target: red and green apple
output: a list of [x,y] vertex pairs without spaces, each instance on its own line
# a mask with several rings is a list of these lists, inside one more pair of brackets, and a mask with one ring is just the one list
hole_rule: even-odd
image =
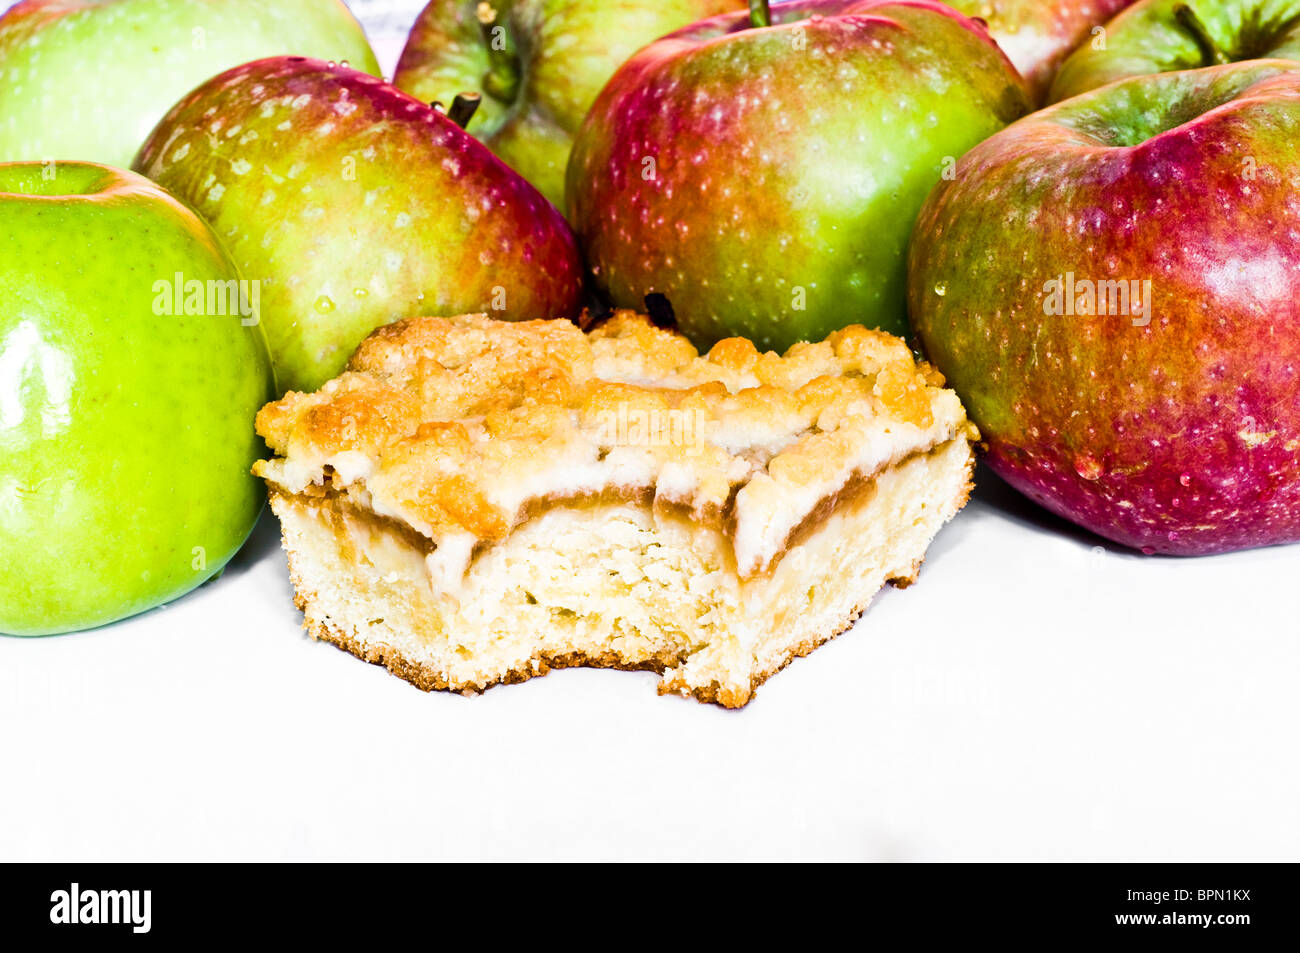
[[1031,85],[1037,103],[1042,101],[1060,63],[1076,48],[1098,36],[1097,28],[1134,0],[951,0],[950,5],[962,13],[985,21],[992,36]]
[[1106,24],[1102,43],[1084,43],[1063,63],[1051,87],[1051,100],[1058,101],[1118,80],[1141,75],[1212,66],[1254,59],[1273,58],[1300,60],[1300,0],[1141,0]]
[[1025,83],[980,24],[936,3],[801,0],[702,21],[646,46],[619,69],[599,96],[576,139],[568,170],[567,205],[597,289],[619,307],[637,307],[651,293],[666,297],[680,328],[702,348],[733,334],[749,337],[762,348],[782,349],[799,340],[818,340],[846,324],[861,323],[898,333],[905,327],[905,251],[913,223],[925,196],[966,150],[1030,110]]
[[469,91],[481,92],[483,102],[469,129],[556,205],[563,206],[565,169],[574,135],[599,92],[617,68],[642,46],[667,33],[713,15],[745,8],[745,0],[543,0],[432,0],[416,20],[394,75],[394,84],[418,98],[449,103],[456,94]]
[[1273,59],[1134,78],[1094,90],[1025,118],[967,153],[952,180],[940,182],[919,216],[910,255],[909,305],[924,352],[958,392],[988,445],[991,469],[1034,501],[1104,537],[1149,553],[1204,554],[1300,539],[1300,130],[1300,65]]
[[582,265],[573,236],[559,210],[442,112],[361,71],[300,57],[276,57],[240,66],[206,82],[175,105],[142,147],[134,166],[194,207],[216,228],[244,275],[262,281],[262,315],[281,388],[312,391],[337,374],[360,341],[377,326],[408,316],[484,311],[505,319],[573,317],[581,307]]

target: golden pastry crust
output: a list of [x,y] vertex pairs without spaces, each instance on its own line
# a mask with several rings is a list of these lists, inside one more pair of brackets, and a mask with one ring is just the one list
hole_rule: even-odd
[[656,502],[685,508],[701,519],[721,516],[734,545],[737,573],[744,579],[768,569],[804,520],[849,483],[959,436],[978,437],[955,396],[930,366],[916,363],[902,340],[854,325],[821,342],[794,345],[785,355],[759,353],[747,339],[724,339],[701,357],[686,339],[629,312],[620,312],[588,333],[566,321],[499,322],[480,314],[449,318],[414,318],[379,329],[360,346],[344,373],[311,395],[293,392],[259,412],[256,428],[279,457],[258,463],[254,472],[291,494],[324,484],[382,516],[401,521],[463,561],[447,570],[454,577],[476,544],[504,539],[526,517],[530,503],[611,492],[649,491]]

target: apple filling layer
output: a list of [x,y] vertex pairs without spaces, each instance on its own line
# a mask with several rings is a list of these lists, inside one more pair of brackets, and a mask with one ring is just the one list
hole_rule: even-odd
[[630,314],[619,314],[587,335],[568,322],[502,323],[479,316],[415,319],[379,330],[361,346],[346,372],[313,395],[291,393],[259,414],[259,430],[279,456],[256,467],[269,483],[307,630],[428,689],[476,690],[574,664],[651,669],[662,673],[661,688],[739,707],[772,672],[846,628],[886,581],[911,581],[933,536],[967,499],[974,434],[955,396],[895,338],[854,327],[777,357],[737,339],[722,342],[701,358],[685,340]]

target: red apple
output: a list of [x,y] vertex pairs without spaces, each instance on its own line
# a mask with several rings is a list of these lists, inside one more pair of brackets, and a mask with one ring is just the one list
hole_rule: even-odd
[[910,254],[909,306],[924,352],[956,388],[988,443],[988,464],[1008,482],[1049,509],[1101,535],[1149,553],[1203,554],[1300,539],[1300,93],[1300,64],[1271,60],[1144,76],[1097,89],[1032,115],[971,150],[928,200],[917,222]]

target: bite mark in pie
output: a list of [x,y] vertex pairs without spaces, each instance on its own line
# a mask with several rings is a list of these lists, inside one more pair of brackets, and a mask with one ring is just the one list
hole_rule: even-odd
[[254,467],[267,482],[307,630],[426,689],[475,691],[575,664],[660,672],[660,689],[738,708],[768,676],[849,627],[885,582],[911,583],[933,536],[968,499],[975,433],[955,394],[896,337],[854,326],[780,355],[760,353],[746,339],[725,339],[701,357],[687,340],[626,311],[587,332],[566,321],[500,322],[482,315],[411,319],[378,329],[360,346],[345,372],[313,394],[291,393],[260,411],[256,426],[277,456]]

